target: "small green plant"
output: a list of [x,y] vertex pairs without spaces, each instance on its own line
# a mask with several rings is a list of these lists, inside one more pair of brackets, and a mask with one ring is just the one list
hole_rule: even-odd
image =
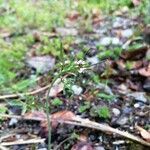
[[[50,121],[51,121],[49,117],[50,113],[49,96],[50,91],[53,86],[55,82],[58,78],[63,78],[62,80],[66,79],[66,78],[68,74],[72,74],[72,75],[76,76],[81,73],[83,73],[84,70],[88,67],[86,63],[80,60],[81,61],[76,61],[70,60],[64,61],[64,52],[62,46],[62,42],[60,45],[60,49],[59,49],[60,51],[61,63],[60,63],[56,66],[59,68],[58,72],[54,77],[49,88],[48,93],[47,91],[46,102],[45,107],[47,116],[48,126],[48,149],[51,149],[51,126]],[[69,87],[70,89],[70,84]]]
[[80,113],[82,113],[89,109],[90,107],[90,102],[84,102],[84,104],[78,107],[80,108],[78,109]]
[[117,97],[114,95],[110,95],[103,93],[99,93],[98,92],[97,97],[107,101],[111,101],[115,98]]
[[75,77],[70,78],[64,79],[63,83],[64,81],[64,90],[63,91],[64,95],[68,95],[66,96],[71,97],[75,94],[74,93],[72,89],[72,85],[76,84],[75,83]]
[[78,52],[76,56],[77,56],[77,59],[79,59],[83,60],[84,56],[84,54],[81,50],[80,52]]
[[[1,106],[0,109],[0,114],[5,114],[7,111],[7,107],[3,106]],[[2,117],[0,117],[0,122],[2,119]]]
[[128,51],[134,51],[144,46],[142,45],[144,44],[139,43],[135,43],[133,44],[128,47]]
[[99,54],[98,56],[100,60],[104,59],[112,57],[110,58],[114,58],[114,52],[110,50],[105,50],[107,51],[104,51],[100,53]]
[[96,84],[100,83],[100,79],[99,75],[96,74],[92,74],[91,79],[92,77],[92,82],[93,80]]
[[97,47],[96,48],[100,51],[104,51],[105,49],[105,47],[99,44],[95,46]]
[[56,99],[52,100],[52,102],[51,102],[53,106],[59,106],[63,104],[63,102],[58,98],[54,98]]
[[18,82],[17,83],[12,85],[12,90],[16,92],[22,92],[26,90],[28,89],[26,88],[33,87],[37,84],[35,84],[36,79],[35,78],[33,79],[34,78],[30,79],[22,80]]
[[127,61],[125,64],[127,70],[131,70],[133,67],[133,62],[131,62]]
[[101,106],[103,107],[98,107],[96,110],[97,113],[100,118],[106,118],[104,119],[110,118],[111,114],[110,116],[110,112],[107,106]]
[[117,59],[120,55],[122,51],[122,48],[118,47],[117,47],[112,50],[107,50],[100,52],[98,56],[100,60],[104,59],[109,58]]

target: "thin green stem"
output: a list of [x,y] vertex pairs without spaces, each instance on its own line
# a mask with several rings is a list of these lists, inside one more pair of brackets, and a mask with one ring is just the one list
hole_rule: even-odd
[[48,90],[46,98],[46,113],[48,125],[48,150],[51,150],[51,121],[49,116],[50,114],[50,112],[49,107],[50,109],[49,101],[49,97],[50,91],[55,82],[61,75],[61,73],[59,74],[53,79],[51,84]]

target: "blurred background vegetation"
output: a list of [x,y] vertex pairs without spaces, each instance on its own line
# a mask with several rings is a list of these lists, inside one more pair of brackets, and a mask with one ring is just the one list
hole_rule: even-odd
[[[126,6],[132,9],[133,8],[131,0],[77,0],[79,1],[71,0],[0,0],[0,94],[17,92],[26,90],[28,86],[33,86],[36,78],[26,78],[25,75],[19,76],[20,72],[24,70],[26,66],[25,61],[26,55],[28,51],[34,43],[34,38],[32,32],[33,30],[37,30],[43,32],[51,32],[55,26],[56,27],[63,26],[65,19],[66,15],[72,10],[76,10],[83,16],[90,16],[93,8],[97,8],[101,10],[104,14],[110,14],[114,11],[122,7]],[[59,41],[55,41],[49,42],[48,38],[43,36],[42,39],[42,48],[39,50],[39,54],[43,55],[44,54],[51,54],[57,57],[57,49],[59,49]],[[139,6],[134,8],[134,13],[131,11],[132,15],[139,15],[143,17],[146,24],[150,24],[150,19],[148,15],[150,12],[149,0],[143,0]],[[74,38],[66,38],[63,42],[71,42]],[[6,37],[9,36],[9,38]]]

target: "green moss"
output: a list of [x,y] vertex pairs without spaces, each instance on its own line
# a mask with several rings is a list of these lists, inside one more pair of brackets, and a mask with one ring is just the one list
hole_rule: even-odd
[[107,106],[101,106],[103,107],[98,107],[96,110],[97,113],[100,118],[106,118],[104,119],[110,118],[111,114],[110,116],[110,112]]
[[54,98],[56,99],[52,100],[52,102],[51,102],[53,106],[59,106],[63,104],[63,102],[58,98]]
[[110,95],[103,93],[99,93],[98,92],[97,97],[107,101],[111,101],[116,97],[114,95]]
[[78,109],[80,113],[82,113],[86,111],[90,108],[90,102],[84,102],[84,104],[79,106],[79,109]]

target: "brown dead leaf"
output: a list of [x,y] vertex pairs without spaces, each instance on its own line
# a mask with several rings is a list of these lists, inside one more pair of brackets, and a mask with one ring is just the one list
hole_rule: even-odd
[[88,132],[89,134],[88,129],[86,129],[78,136],[78,140],[81,142],[87,142],[88,140],[88,136],[89,138],[88,134]]
[[87,135],[81,134],[79,136],[79,140],[83,142],[86,142],[88,139]]
[[[71,120],[75,117],[74,113],[70,111],[64,110],[65,111],[60,111],[55,113],[51,115],[51,127],[52,129],[56,129],[60,121],[64,122],[63,121]],[[47,134],[48,136],[48,124],[47,120],[45,120],[41,122],[41,130],[40,135],[41,133],[42,137],[46,137]]]
[[94,149],[90,143],[84,142],[78,142],[78,143],[74,145],[71,149],[72,150],[94,150]]
[[36,111],[32,112],[29,112],[24,115],[25,117],[34,118],[39,118],[39,121],[41,118],[41,121],[46,119],[46,114],[42,111]]
[[75,114],[74,113],[70,111],[64,110],[65,111],[60,111],[55,113],[51,115],[52,123],[52,127],[55,128],[58,126],[59,122],[57,121],[63,121],[72,120],[75,116]]
[[120,70],[124,70],[126,67],[125,62],[123,60],[119,60],[117,61],[116,62],[116,63],[118,67]]
[[128,78],[126,82],[127,82],[129,88],[133,90],[138,91],[140,88],[140,84],[138,83],[133,82],[129,79]]
[[[55,113],[51,115],[51,126],[52,130],[56,129],[60,121],[64,122],[63,121],[71,120],[75,117],[74,113],[70,111],[64,110],[65,111],[60,111]],[[43,120],[43,122],[42,120],[40,126],[41,128],[40,133],[39,133],[41,137],[47,137],[48,135],[48,124],[47,120]]]
[[138,70],[139,74],[146,77],[150,77],[150,64],[146,67],[144,67]]
[[140,133],[143,139],[144,139],[149,142],[150,142],[150,132],[147,131],[141,127],[137,125],[137,126],[134,127],[140,132]]
[[139,60],[140,61],[133,61],[132,64],[132,68],[130,69],[137,69],[142,66],[143,62]]
[[135,59],[133,60],[137,59],[142,58],[145,56],[148,49],[147,46],[144,46],[137,49],[135,49],[128,51],[123,51],[121,55],[122,58],[126,60],[129,59]]
[[54,83],[51,89],[50,90],[49,96],[52,97],[56,97],[58,93],[59,94],[62,90],[63,92],[64,84],[59,77]]

